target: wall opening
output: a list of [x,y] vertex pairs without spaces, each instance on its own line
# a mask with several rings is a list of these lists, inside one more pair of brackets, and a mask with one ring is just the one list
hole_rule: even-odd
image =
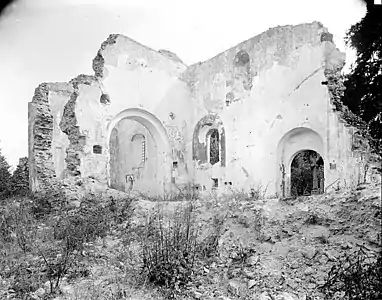
[[220,150],[219,133],[217,129],[211,129],[207,134],[208,160],[209,161],[212,166],[220,161]]
[[322,158],[316,151],[308,150],[305,150],[298,152],[292,161],[290,175],[291,173],[291,196],[307,196],[317,194],[322,194],[324,191],[324,162]]
[[212,178],[213,184],[212,188],[213,187],[214,188],[218,188],[218,178]]
[[110,186],[115,189],[125,191],[142,188],[145,185],[149,186],[151,182],[156,180],[158,171],[158,149],[156,141],[149,129],[137,121],[128,118],[124,118],[115,125],[109,144],[110,154],[110,171],[111,179]]
[[102,154],[102,146],[98,145],[93,145],[93,153],[96,154]]
[[132,142],[136,145],[137,151],[136,149],[136,153],[141,153],[140,158],[140,166],[143,167],[144,167],[146,159],[146,137],[145,135],[141,133],[137,133],[132,136],[131,141]]
[[209,114],[201,119],[196,125],[193,136],[193,160],[197,160],[200,164],[209,163],[214,166],[216,163],[220,163],[220,166],[225,166],[225,151],[225,133],[223,125],[220,119],[217,115],[213,114]]
[[[324,154],[324,147],[323,140],[317,132],[309,128],[303,127],[297,127],[284,134],[278,144],[276,162],[276,190],[279,197],[282,198],[290,196],[297,191],[292,189],[292,168],[294,171],[296,166],[301,160],[299,153],[306,151],[313,151],[319,155],[321,160],[316,162],[322,165],[319,169],[322,173],[322,179],[326,177],[325,173],[326,169],[324,163],[325,159]],[[318,191],[311,186],[311,190],[315,193]],[[293,163],[293,169],[292,166],[292,161]],[[296,174],[295,170],[294,174]],[[308,153],[312,152],[305,152]]]
[[115,189],[127,192],[131,190],[135,190],[152,194],[163,193],[168,187],[171,181],[171,163],[169,159],[171,153],[169,144],[167,134],[161,122],[153,114],[141,109],[136,108],[134,109],[128,109],[118,114],[108,125],[109,137],[108,145],[109,149],[108,154],[108,178],[109,186]]

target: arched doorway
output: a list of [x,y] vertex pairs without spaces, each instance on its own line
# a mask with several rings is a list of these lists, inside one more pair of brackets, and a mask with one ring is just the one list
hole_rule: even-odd
[[[323,140],[317,132],[309,128],[303,127],[297,127],[287,132],[282,138],[278,144],[277,150],[276,181],[276,188],[278,196],[282,198],[287,197],[292,195],[291,182],[292,161],[297,157],[297,161],[294,162],[294,167],[302,155],[298,154],[308,150],[310,150],[318,154],[322,161],[322,165],[319,170],[323,170],[322,183],[325,174],[324,161],[324,145]],[[313,192],[316,193],[316,190],[313,190],[313,185],[312,187]],[[316,162],[321,164],[321,160]]]
[[125,110],[115,116],[108,126],[108,145],[109,149],[108,166],[108,180],[109,186],[115,189],[127,192],[133,190],[154,194],[162,193],[167,190],[171,180],[171,168],[169,156],[171,152],[166,131],[159,119],[152,114],[142,109],[135,108]]
[[324,189],[324,162],[322,158],[316,151],[310,150],[302,150],[297,153],[294,157],[291,164],[291,196],[307,196],[315,194],[319,194],[323,193]]

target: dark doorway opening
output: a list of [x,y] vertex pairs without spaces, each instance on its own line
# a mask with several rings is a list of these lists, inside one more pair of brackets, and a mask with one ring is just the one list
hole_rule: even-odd
[[316,152],[312,150],[305,150],[300,152],[296,155],[292,161],[291,166],[291,196],[307,196],[315,194],[320,194],[324,192],[324,162],[321,156]]

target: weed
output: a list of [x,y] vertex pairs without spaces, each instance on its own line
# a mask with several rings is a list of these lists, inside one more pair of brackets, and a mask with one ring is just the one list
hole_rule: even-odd
[[381,253],[378,254],[367,252],[362,248],[360,249],[344,256],[337,260],[336,264],[331,269],[328,274],[325,284],[320,287],[320,289],[325,295],[325,299],[364,300],[374,300],[381,299],[382,295],[382,258]]
[[178,206],[174,214],[166,221],[160,207],[154,214],[149,217],[142,235],[140,241],[142,248],[143,271],[149,281],[154,284],[163,287],[172,293],[176,293],[191,280],[198,249],[198,244],[197,239],[199,232],[192,213],[193,209],[192,204]]

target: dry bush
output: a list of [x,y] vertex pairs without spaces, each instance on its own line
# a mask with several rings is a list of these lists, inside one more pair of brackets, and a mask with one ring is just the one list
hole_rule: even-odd
[[[61,204],[61,209],[56,209],[52,207],[55,201],[50,201],[54,195],[60,195],[60,193],[51,193],[46,193],[42,195],[35,195],[32,201],[28,201],[11,203],[8,201],[6,206],[1,207],[0,230],[1,247],[2,253],[8,258],[0,264],[0,270],[0,275],[10,281],[11,291],[17,298],[34,291],[46,281],[50,282],[50,295],[58,292],[60,283],[63,277],[67,276],[71,278],[88,276],[89,272],[83,263],[81,254],[86,242],[93,242],[96,238],[106,236],[110,230],[112,224],[118,225],[123,222],[128,222],[131,215],[130,207],[131,201],[121,201],[117,204],[107,203],[102,199],[92,196],[83,199],[80,207],[76,208],[65,207]],[[58,199],[64,204],[68,201],[62,196]],[[23,251],[15,251],[15,246]]]
[[197,256],[199,230],[194,219],[192,203],[184,206],[178,206],[174,214],[166,221],[163,213],[159,208],[148,218],[140,240],[142,251],[143,270],[148,280],[156,285],[160,286],[175,292],[179,292],[181,288],[191,281]]
[[360,249],[351,253],[345,253],[342,257],[338,259],[329,272],[324,285],[319,288],[324,294],[326,299],[361,300],[377,300],[382,298],[382,258],[381,253],[373,253],[367,252],[362,247]]

